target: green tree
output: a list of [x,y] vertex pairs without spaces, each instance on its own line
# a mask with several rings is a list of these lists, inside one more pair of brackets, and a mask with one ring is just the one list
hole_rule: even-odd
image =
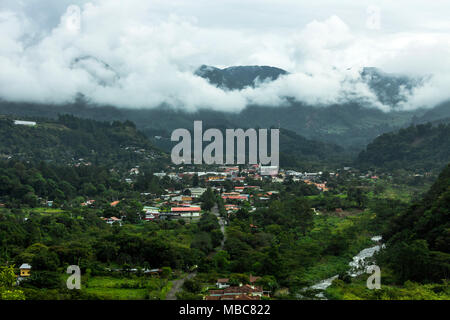
[[25,300],[25,295],[22,290],[13,287],[16,281],[16,276],[14,272],[14,266],[2,266],[0,269],[0,300]]

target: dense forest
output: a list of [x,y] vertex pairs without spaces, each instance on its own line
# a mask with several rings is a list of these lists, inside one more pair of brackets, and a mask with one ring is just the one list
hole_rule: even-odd
[[279,142],[280,154],[280,165],[285,168],[301,168],[307,170],[312,170],[325,167],[334,168],[351,163],[353,153],[336,144],[307,139],[299,135],[292,131],[284,129],[280,129],[280,138]]
[[406,169],[423,171],[440,170],[447,164],[450,159],[450,124],[441,124],[434,126],[430,123],[403,128],[397,132],[387,133],[380,136],[367,146],[366,150],[361,152],[357,160],[358,165],[369,167],[382,167],[389,170],[398,169]]
[[31,161],[35,163],[42,161],[64,164],[90,163],[96,165],[115,166],[120,165],[124,167],[134,165],[150,160],[159,160],[163,154],[149,142],[145,135],[138,131],[133,123],[129,121],[122,122],[116,121],[109,123],[86,119],[80,119],[70,115],[60,115],[57,120],[42,119],[38,117],[36,126],[18,125],[10,118],[0,118],[0,133],[2,137],[0,141],[0,155],[4,158]]
[[[280,165],[284,168],[301,168],[305,170],[312,170],[325,167],[334,168],[344,165],[351,164],[352,158],[356,153],[349,151],[338,145],[305,138],[292,131],[286,129],[280,128],[279,143],[280,159]],[[168,136],[158,136],[158,139],[151,138],[152,143],[156,146],[169,153],[178,142],[172,142]],[[217,127],[222,133],[225,138],[227,128],[222,125]],[[270,139],[270,129],[276,129],[273,127],[268,130],[268,139]],[[248,146],[246,149],[246,159],[248,159]],[[155,133],[167,134],[167,133],[155,131]],[[204,132],[209,127],[204,127]],[[223,154],[225,154],[225,142]],[[243,128],[244,132],[248,128]],[[270,149],[270,141],[268,145]],[[205,147],[208,143],[204,143]],[[193,136],[192,131],[190,136]]]
[[371,228],[382,234],[385,247],[375,257],[374,263],[380,267],[382,283],[381,290],[366,290],[366,277],[362,276],[354,279],[346,276],[334,281],[332,286],[325,292],[330,299],[344,299],[425,300],[448,300],[450,293],[450,287],[448,283],[450,272],[449,223],[450,205],[450,163],[422,198],[412,201],[413,204],[391,199],[377,199],[369,209],[375,214],[375,218],[371,221]]
[[[280,127],[293,131],[306,138],[334,143],[344,147],[361,148],[381,134],[395,130],[410,124],[414,116],[420,117],[426,112],[421,109],[410,111],[392,111],[387,113],[375,108],[370,108],[358,103],[337,104],[328,106],[316,106],[294,101],[287,101],[287,105],[282,107],[250,105],[239,112],[231,112],[203,109],[192,112],[187,112],[164,105],[151,109],[122,109],[110,106],[92,105],[81,96],[73,104],[55,105],[28,103],[16,103],[0,101],[0,113],[12,115],[57,118],[59,114],[71,114],[78,117],[95,119],[101,121],[122,121],[131,120],[136,124],[137,128],[150,137],[156,135],[170,136],[170,132],[177,128],[191,128],[194,120],[202,120],[205,127],[219,128],[223,126],[230,128],[268,128],[272,126]],[[442,112],[437,109],[434,119],[446,111],[443,107]]]
[[[132,224],[111,227],[99,218],[101,211],[87,209],[78,212],[43,215],[31,212],[27,214],[17,210],[14,215],[0,213],[0,233],[1,245],[0,260],[5,263],[18,266],[25,261],[33,265],[33,275],[17,291],[22,292],[25,299],[68,299],[72,298],[93,299],[100,298],[82,291],[77,293],[66,289],[60,277],[67,265],[78,264],[83,273],[89,276],[114,276],[126,279],[131,275],[129,268],[150,268],[160,267],[167,269],[185,269],[199,263],[221,239],[221,232],[213,232],[218,227],[216,219],[206,214],[198,223],[184,225],[175,221],[157,222],[137,227]],[[146,288],[149,282],[149,278],[145,282],[128,288]],[[2,283],[0,283],[0,293],[4,293]],[[211,233],[219,236],[211,239]],[[115,267],[115,271],[111,271],[111,267]]]
[[450,165],[447,166],[437,180],[426,194],[423,199],[383,222],[385,226],[384,237],[387,241],[387,248],[380,260],[384,262],[394,271],[400,281],[411,280],[423,282],[438,282],[450,276]]

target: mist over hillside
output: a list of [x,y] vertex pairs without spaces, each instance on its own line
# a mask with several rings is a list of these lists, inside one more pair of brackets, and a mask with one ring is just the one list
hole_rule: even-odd
[[[207,126],[215,127],[241,128],[278,126],[295,132],[309,139],[319,140],[357,149],[361,149],[374,138],[383,133],[395,130],[413,123],[422,123],[450,117],[448,104],[440,104],[436,108],[403,110],[400,105],[408,100],[408,96],[414,89],[423,85],[422,79],[396,74],[388,74],[377,68],[364,68],[360,73],[359,81],[368,86],[372,95],[384,104],[389,105],[392,109],[388,111],[373,106],[372,102],[363,100],[357,97],[349,97],[347,102],[318,105],[298,101],[293,97],[287,97],[283,105],[257,104],[250,104],[238,112],[232,104],[222,110],[216,110],[206,107],[193,111],[165,103],[153,108],[120,108],[110,105],[93,104],[88,97],[79,94],[75,102],[63,104],[51,104],[23,103],[0,101],[0,113],[9,114],[54,117],[60,114],[68,113],[80,117],[91,118],[102,121],[123,120],[131,120],[144,132],[149,136],[160,135],[168,137],[171,131],[177,128],[191,128],[194,120],[202,120]],[[289,75],[288,71],[278,68],[266,66],[238,66],[221,69],[203,65],[195,71],[196,76],[203,78],[223,92],[242,92],[276,83]],[[82,67],[89,63],[102,64],[90,56],[76,61],[76,67]],[[116,77],[110,66],[107,66],[112,78]]]
[[[168,137],[172,130],[179,128],[191,128],[194,120],[202,120],[206,126],[213,127],[242,128],[256,127],[267,128],[273,126],[285,128],[310,139],[326,141],[338,144],[342,146],[359,148],[364,146],[379,134],[391,131],[411,123],[414,117],[419,118],[425,114],[426,110],[384,112],[378,109],[368,108],[356,103],[323,107],[316,107],[294,102],[285,107],[273,107],[252,105],[237,113],[203,109],[195,112],[188,112],[163,106],[152,109],[123,109],[110,106],[93,106],[81,99],[74,103],[61,105],[22,103],[0,102],[0,113],[20,116],[47,117],[54,118],[61,114],[71,114],[79,117],[90,118],[101,121],[130,120],[136,123],[137,127],[149,136],[160,135]],[[438,114],[433,117],[439,119]]]

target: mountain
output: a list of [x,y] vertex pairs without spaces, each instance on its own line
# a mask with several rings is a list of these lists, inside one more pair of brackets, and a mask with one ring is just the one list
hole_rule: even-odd
[[315,168],[320,168],[326,165],[331,167],[344,166],[350,162],[352,158],[352,153],[347,151],[343,148],[335,144],[314,140],[307,139],[299,135],[292,131],[280,128],[280,133],[279,143],[280,151],[280,165],[285,168],[289,167],[306,169],[311,170]]
[[359,155],[357,161],[360,166],[370,166],[381,167],[389,169],[420,169],[428,171],[435,169],[441,169],[444,165],[450,161],[450,124],[441,124],[433,126],[431,123],[427,123],[402,129],[396,132],[386,133],[380,136],[367,146],[366,150],[362,151]]
[[45,161],[60,164],[68,164],[72,165],[89,163],[99,165],[108,165],[112,167],[136,165],[141,162],[153,162],[158,163],[164,156],[161,151],[153,146],[145,135],[137,130],[134,124],[129,121],[108,123],[85,119],[80,119],[70,115],[64,115],[55,120],[44,119],[40,118],[34,119],[37,124],[33,126],[17,124],[10,118],[4,116],[0,118],[0,154],[2,158],[36,162]]
[[379,101],[394,108],[399,102],[406,102],[408,94],[411,94],[413,89],[421,85],[423,80],[422,78],[416,78],[404,75],[388,73],[384,72],[378,68],[370,67],[364,67],[361,73],[361,76],[363,80],[377,97]]
[[413,119],[413,123],[416,124],[430,122],[434,122],[438,123],[441,122],[446,123],[450,123],[450,101],[446,101],[425,112],[421,117],[414,117]]
[[237,66],[221,69],[211,66],[203,65],[195,71],[195,74],[208,80],[212,84],[227,90],[241,90],[246,87],[255,87],[258,82],[273,81],[279,77],[288,73],[285,70],[268,66]]
[[[203,65],[195,71],[195,74],[206,79],[212,84],[220,88],[227,90],[241,90],[246,87],[255,87],[260,82],[273,81],[284,75],[289,74],[285,70],[269,66],[235,66],[222,69],[211,66]],[[366,83],[371,91],[375,94],[381,103],[394,107],[400,102],[406,101],[408,94],[411,94],[413,89],[423,84],[423,78],[391,73],[387,73],[378,68],[372,67],[364,67],[360,73],[362,81]]]
[[[364,68],[361,73],[361,77],[382,102],[394,106],[392,111],[385,112],[358,101],[321,106],[307,104],[289,99],[285,106],[270,106],[250,105],[239,112],[217,111],[203,109],[193,112],[187,112],[164,105],[151,109],[127,109],[101,105],[92,105],[81,95],[72,103],[57,105],[52,104],[14,103],[0,100],[0,114],[53,118],[57,118],[58,114],[71,114],[78,117],[95,119],[101,121],[129,120],[135,123],[137,127],[149,137],[170,135],[171,131],[177,128],[191,128],[194,120],[200,120],[208,127],[244,128],[255,127],[268,128],[273,126],[287,129],[310,140],[323,141],[359,151],[379,135],[406,127],[412,123],[416,124],[450,118],[450,105],[446,103],[427,110],[421,109],[406,111],[396,110],[395,106],[405,99],[405,95],[416,86],[421,84],[422,79],[386,73],[376,68]],[[204,65],[196,70],[196,74],[206,79],[213,84],[225,90],[239,90],[257,85],[259,81],[272,81],[288,74],[285,70],[267,66],[239,66],[222,69]],[[95,69],[95,65],[105,63],[90,57],[84,57],[73,61],[73,68]],[[114,81],[117,77],[113,69],[107,66],[109,71],[98,83]]]
[[[350,163],[353,155],[352,153],[347,151],[343,148],[335,144],[307,139],[299,135],[292,131],[286,129],[280,128],[279,144],[280,158],[280,165],[285,168],[300,168],[305,169],[321,168],[328,165],[334,167]],[[158,135],[150,138],[154,145],[169,153],[178,142],[172,142],[169,135]],[[213,127],[220,129],[225,138],[225,133],[226,127],[222,126]],[[206,130],[210,127],[204,127],[203,130]],[[248,153],[245,158],[248,159]],[[208,142],[203,145],[208,145]]]
[[186,112],[165,106],[152,109],[124,109],[108,106],[95,106],[80,100],[73,103],[61,105],[25,103],[0,102],[0,114],[53,118],[57,118],[58,114],[70,114],[83,118],[89,118],[101,121],[133,121],[140,130],[149,136],[160,135],[168,135],[176,128],[191,128],[194,120],[202,120],[205,126],[214,127],[242,128],[255,127],[268,128],[272,126],[281,127],[295,132],[309,139],[319,140],[357,149],[361,149],[379,135],[383,133],[395,130],[410,124],[414,116],[421,117],[425,112],[425,110],[384,112],[378,109],[365,107],[357,103],[337,104],[324,107],[318,107],[292,101],[289,106],[277,107],[250,105],[240,112],[213,111],[204,109],[194,112]]

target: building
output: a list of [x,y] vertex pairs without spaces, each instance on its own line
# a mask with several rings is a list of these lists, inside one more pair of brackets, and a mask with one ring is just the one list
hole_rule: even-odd
[[19,267],[20,273],[20,277],[29,277],[31,274],[31,265],[24,263]]
[[237,205],[231,204],[225,204],[224,207],[227,213],[229,213],[234,212],[239,210],[239,207]]
[[182,196],[181,202],[182,200],[182,202],[186,202],[188,203],[192,202],[193,198],[188,196]]
[[167,173],[162,172],[160,173],[154,173],[153,175],[158,177],[161,178],[167,175],[165,174]]
[[260,166],[260,175],[264,175],[275,176],[278,174],[278,170],[279,170],[278,166]]
[[221,182],[225,181],[224,177],[222,176],[210,176],[209,178],[208,176],[206,180],[209,182],[213,182],[213,181],[217,182]]
[[211,301],[214,300],[256,300],[261,300],[261,297],[259,296],[251,296],[243,294],[241,295],[228,295],[216,296],[210,295],[205,297],[205,300]]
[[179,195],[171,197],[171,201],[176,202],[182,202],[184,197],[183,195]]
[[216,285],[219,289],[223,289],[228,287],[230,286],[229,283],[229,279],[227,278],[222,278],[217,280]]
[[131,174],[129,175],[138,175],[139,173],[139,168],[137,167],[130,169],[129,173]]
[[207,189],[205,188],[197,187],[195,188],[189,188],[190,193],[191,191],[191,196],[197,198],[203,195],[204,191],[205,193]]
[[88,200],[85,202],[81,203],[81,206],[89,206],[94,204],[95,202],[95,200]]
[[104,217],[100,218],[105,221],[107,223],[111,225],[115,223],[118,223],[121,227],[122,223],[122,219],[117,218],[117,217],[114,216],[109,218],[102,218]]
[[159,213],[159,208],[157,207],[144,206],[143,211],[145,212],[145,216],[144,220],[148,221],[152,221],[157,218],[159,217],[160,211]]
[[227,199],[232,200],[248,200],[248,194],[241,194],[238,192],[232,192],[230,193],[223,193],[222,195],[222,199],[227,200]]
[[148,269],[144,270],[144,274],[157,275],[159,275],[162,271],[162,269],[156,268],[154,269]]
[[110,203],[110,206],[113,207],[117,206],[120,202],[121,201],[114,201]]
[[210,290],[209,295],[205,297],[205,300],[260,300],[263,295],[262,287],[247,284],[240,286],[231,286],[223,289],[217,290]]
[[32,121],[15,120],[14,120],[14,124],[17,125],[35,126],[36,124],[36,122]]
[[174,214],[178,215],[183,218],[195,217],[199,217],[200,215],[201,208],[199,207],[172,207],[171,209],[171,213]]

